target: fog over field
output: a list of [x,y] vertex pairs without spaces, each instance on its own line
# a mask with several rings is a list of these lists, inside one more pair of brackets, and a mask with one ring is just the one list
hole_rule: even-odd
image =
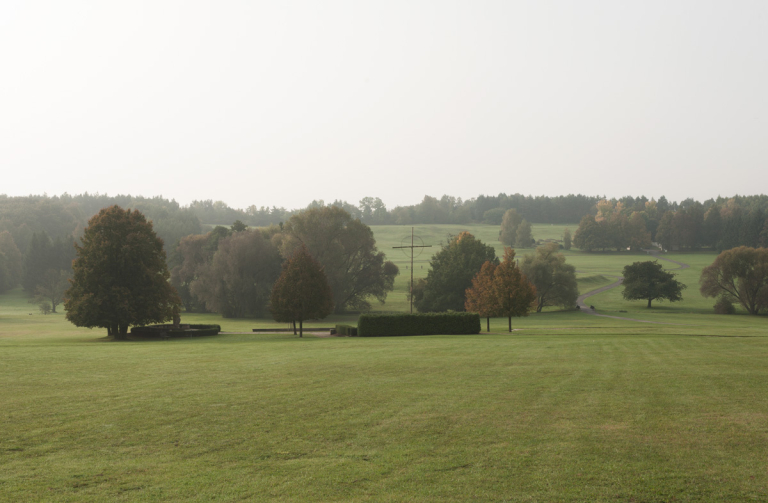
[[512,193],[666,197],[674,200],[763,193],[768,181],[766,135],[768,123],[767,3],[702,1],[651,2],[353,2],[349,1],[227,2],[70,2],[8,0],[0,4],[0,161],[7,195],[101,193],[169,197],[183,204],[202,199],[222,200],[239,209],[250,205],[300,208],[315,199],[356,201],[363,196],[379,197],[390,207],[419,203],[425,193],[470,198],[482,194]]

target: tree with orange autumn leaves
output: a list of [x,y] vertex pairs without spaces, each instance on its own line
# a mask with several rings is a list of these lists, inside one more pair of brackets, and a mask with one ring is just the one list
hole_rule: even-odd
[[510,333],[512,329],[511,317],[527,316],[537,298],[535,287],[531,284],[521,272],[515,261],[515,250],[506,247],[503,261],[498,266],[490,262],[485,262],[480,270],[472,281],[472,286],[466,290],[465,310],[476,312],[487,319],[487,331],[490,331],[490,317],[503,316],[508,318]]

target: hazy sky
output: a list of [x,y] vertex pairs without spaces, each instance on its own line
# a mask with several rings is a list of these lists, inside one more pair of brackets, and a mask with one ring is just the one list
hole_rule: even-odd
[[235,207],[268,206],[303,207],[314,199],[359,201],[364,196],[381,197],[388,206],[418,203],[424,195],[468,197],[496,193],[622,195],[704,199],[719,195],[768,193],[768,3],[764,1],[412,1],[217,1],[1,0],[0,13],[0,192],[12,195],[96,192],[171,197],[184,204],[196,199],[222,200]]

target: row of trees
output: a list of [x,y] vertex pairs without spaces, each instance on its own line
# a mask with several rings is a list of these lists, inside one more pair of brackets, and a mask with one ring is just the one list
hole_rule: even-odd
[[657,242],[665,249],[693,250],[706,247],[718,250],[730,249],[738,246],[763,247],[768,246],[768,208],[764,196],[756,196],[749,198],[736,198],[712,200],[705,204],[687,199],[675,209],[662,210],[656,201],[647,201],[642,209],[635,205],[627,207],[620,201],[601,200],[596,204],[596,214],[588,214],[583,217],[573,239],[573,245],[586,251],[603,250],[641,249],[650,246],[652,242]]

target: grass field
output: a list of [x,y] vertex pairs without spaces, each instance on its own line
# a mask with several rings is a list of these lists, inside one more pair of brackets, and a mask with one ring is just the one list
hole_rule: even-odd
[[[447,501],[556,501],[571,502],[768,501],[768,318],[744,315],[710,315],[712,301],[698,295],[698,274],[715,256],[711,254],[668,255],[691,266],[678,277],[688,285],[682,302],[647,310],[643,302],[625,302],[617,289],[592,298],[600,313],[665,323],[653,324],[555,310],[512,321],[517,331],[506,333],[506,320],[492,320],[491,334],[369,339],[235,333],[203,338],[118,343],[106,341],[103,330],[80,329],[69,324],[61,313],[45,316],[36,312],[19,290],[0,296],[0,501]],[[625,264],[648,258],[642,254],[570,254],[567,260],[577,266],[582,292],[612,283]],[[185,322],[220,323],[226,332],[250,332],[250,328],[279,326],[269,320],[235,320],[200,314],[182,316]],[[399,243],[404,227],[373,228],[382,251]],[[309,327],[357,321],[350,315],[309,323]],[[420,231],[437,242],[447,229],[441,226]],[[384,309],[404,308],[403,300],[385,304]],[[495,229],[474,230],[482,240]]]

